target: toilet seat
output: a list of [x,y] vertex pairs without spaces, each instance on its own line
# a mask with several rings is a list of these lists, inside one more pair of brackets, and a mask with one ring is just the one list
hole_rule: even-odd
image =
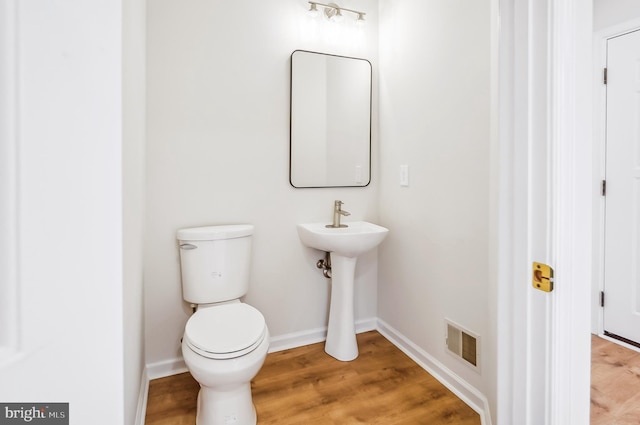
[[186,325],[184,338],[187,344],[193,351],[202,356],[213,359],[229,359],[239,357],[247,354],[254,350],[264,339],[267,329],[263,315],[256,309],[248,304],[240,303],[222,305],[199,310],[191,316]]

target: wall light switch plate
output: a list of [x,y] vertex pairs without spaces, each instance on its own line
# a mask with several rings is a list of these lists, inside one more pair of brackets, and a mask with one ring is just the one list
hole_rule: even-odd
[[409,185],[409,172],[408,165],[400,165],[400,186],[408,187]]

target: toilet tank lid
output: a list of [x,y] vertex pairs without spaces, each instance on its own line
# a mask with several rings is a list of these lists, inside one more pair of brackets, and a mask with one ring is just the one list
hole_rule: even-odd
[[177,239],[183,241],[193,241],[230,239],[244,237],[252,235],[254,226],[250,224],[234,224],[232,225],[220,225],[191,228],[181,229],[177,231]]

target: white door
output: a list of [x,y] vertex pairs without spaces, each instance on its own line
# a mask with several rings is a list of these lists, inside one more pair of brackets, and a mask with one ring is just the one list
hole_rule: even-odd
[[636,31],[607,40],[606,129],[606,165],[604,289],[604,334],[631,342],[640,343],[640,222],[640,31]]

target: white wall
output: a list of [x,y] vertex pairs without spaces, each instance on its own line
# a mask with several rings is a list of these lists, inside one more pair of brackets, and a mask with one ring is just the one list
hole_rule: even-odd
[[605,28],[630,20],[637,19],[640,15],[640,3],[636,0],[594,0],[593,17],[594,31],[599,31]]
[[2,93],[15,93],[15,102],[2,111],[16,129],[13,134],[2,133],[0,144],[16,146],[14,182],[15,198],[4,198],[16,212],[17,228],[15,243],[8,247],[10,258],[15,258],[17,320],[1,325],[14,327],[18,336],[15,356],[3,359],[0,365],[0,399],[4,402],[70,402],[71,424],[118,424],[123,422],[122,199],[122,81],[121,8],[119,2],[88,2],[84,0],[70,0],[63,2],[35,1],[3,1],[3,11],[14,32],[7,37],[7,32],[2,32],[0,43],[14,51],[0,60],[0,66],[18,71],[12,85],[3,85]]
[[145,0],[128,0],[123,3],[123,112],[122,174],[123,206],[123,286],[124,390],[124,414],[125,424],[141,423],[142,415],[146,408],[145,404],[146,378],[144,350],[144,309],[143,286],[143,239],[145,158],[144,154],[146,122],[145,117],[145,104],[146,80],[145,57],[146,15]]
[[0,240],[0,323],[4,324],[0,329],[0,364],[16,350],[18,342],[17,326],[10,325],[17,322],[18,308],[16,304],[18,287],[17,276],[17,254],[16,250],[17,236],[17,171],[16,173],[18,144],[16,133],[18,123],[16,118],[17,84],[17,71],[15,65],[17,57],[16,34],[17,23],[15,14],[17,8],[15,2],[0,2],[0,49],[3,53],[0,57],[0,90],[3,94],[0,98],[0,200],[0,232],[3,236]]
[[[329,284],[314,265],[323,253],[302,247],[295,229],[296,222],[331,221],[334,199],[341,199],[352,220],[377,220],[379,174],[376,123],[377,112],[374,108],[374,167],[371,186],[364,188],[320,189],[295,189],[288,183],[289,157],[289,78],[290,55],[296,48],[368,58],[377,69],[377,2],[372,0],[350,1],[350,6],[367,12],[367,23],[362,46],[353,45],[348,34],[330,34],[325,24],[314,30],[305,17],[309,4],[302,0],[272,0],[258,4],[252,0],[239,0],[230,2],[150,0],[148,4],[147,61],[147,173],[145,261],[146,359],[151,368],[174,364],[181,356],[179,342],[191,309],[182,300],[176,232],[179,228],[226,223],[253,223],[255,227],[250,290],[245,301],[255,306],[264,314],[273,339],[326,326]],[[357,319],[375,318],[377,299],[375,257],[373,253],[361,259],[356,278]],[[378,74],[374,70],[374,88]]]
[[[492,194],[490,185],[491,159],[490,115],[491,105],[491,4],[490,0],[471,2],[443,0],[425,2],[418,0],[396,1],[382,0],[380,10],[380,134],[381,146],[380,223],[391,230],[387,240],[379,249],[379,275],[378,316],[464,380],[485,394],[495,412],[495,331],[489,306],[494,304],[497,295],[490,277],[494,255],[490,226],[494,218],[490,215]],[[480,373],[476,372],[445,351],[445,317],[480,336]],[[399,187],[399,170],[401,164],[409,165],[410,187]]]

